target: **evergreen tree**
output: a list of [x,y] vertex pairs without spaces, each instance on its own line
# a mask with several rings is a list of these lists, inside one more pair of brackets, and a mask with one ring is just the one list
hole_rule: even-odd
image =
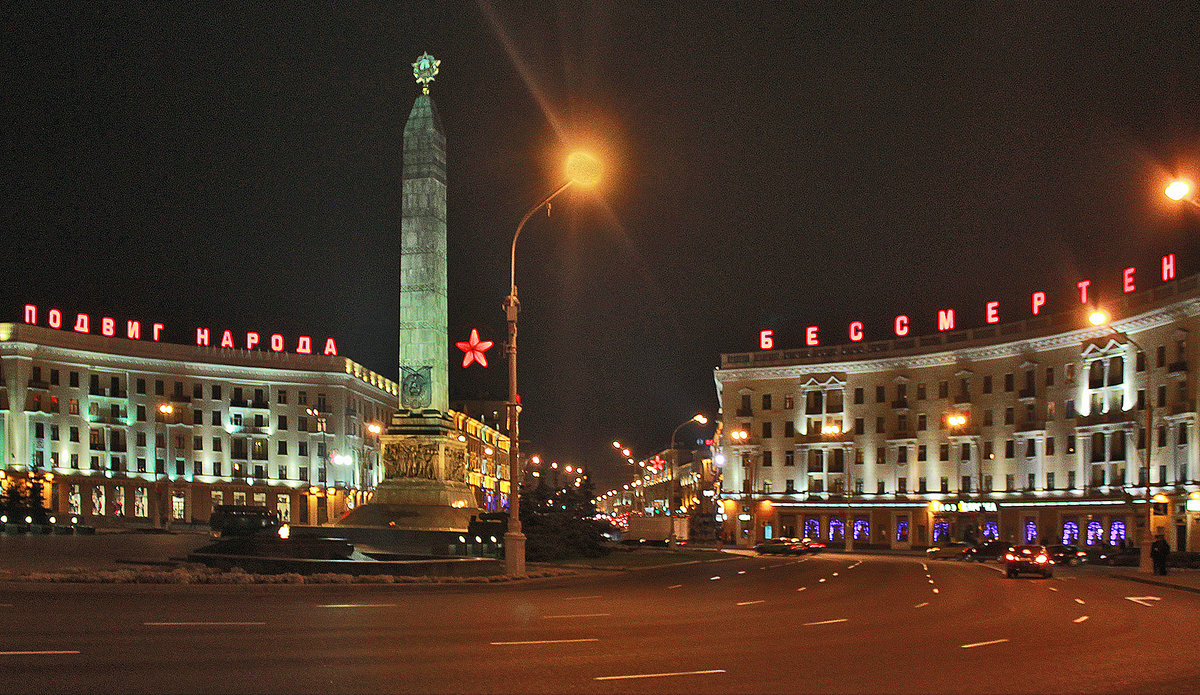
[[560,560],[572,557],[597,557],[607,553],[603,545],[603,524],[595,519],[596,509],[592,500],[593,488],[589,480],[577,488],[573,486],[558,490],[551,490],[541,478],[536,487],[522,491],[521,515],[522,529],[527,538],[526,557],[532,561]]

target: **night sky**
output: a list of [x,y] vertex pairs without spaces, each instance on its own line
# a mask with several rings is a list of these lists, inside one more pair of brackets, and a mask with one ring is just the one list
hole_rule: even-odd
[[667,446],[672,428],[698,411],[715,416],[714,369],[721,353],[754,350],[760,329],[775,329],[779,347],[800,346],[806,325],[819,325],[823,344],[844,343],[849,321],[864,320],[868,340],[888,337],[893,315],[908,314],[916,334],[934,333],[937,309],[954,307],[961,327],[982,324],[985,300],[1000,299],[1002,320],[1027,319],[1030,292],[1045,289],[1051,312],[1072,309],[1076,281],[1089,278],[1101,296],[1117,293],[1122,267],[1138,266],[1140,286],[1154,287],[1157,256],[1177,252],[1181,276],[1200,271],[1200,210],[1166,201],[1160,191],[1174,174],[1200,179],[1200,7],[1193,2],[1111,3],[538,3],[5,3],[4,8],[2,119],[3,321],[20,321],[23,304],[167,324],[169,341],[191,343],[196,327],[337,338],[342,355],[396,378],[402,127],[417,93],[410,64],[425,50],[443,61],[431,90],[449,138],[450,341],[465,340],[473,326],[496,343],[488,370],[459,368],[461,353],[450,345],[452,397],[505,397],[502,310],[512,232],[525,210],[562,181],[560,158],[573,147],[588,147],[605,161],[606,182],[595,192],[570,191],[527,225],[520,245],[522,433],[544,457],[593,466],[600,488],[628,479],[609,442],[619,438],[643,457]]

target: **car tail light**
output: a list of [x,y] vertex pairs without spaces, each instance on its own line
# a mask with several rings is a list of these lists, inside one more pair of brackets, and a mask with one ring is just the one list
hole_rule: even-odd
[[1086,556],[1086,552],[1082,551],[1077,551],[1076,555],[1079,557],[1084,557]]
[[1042,564],[1048,562],[1048,557],[1043,554],[1036,556],[1035,562]]
[[1005,555],[1005,559],[1010,561],[1015,559],[1015,556],[1011,553],[1006,553]]

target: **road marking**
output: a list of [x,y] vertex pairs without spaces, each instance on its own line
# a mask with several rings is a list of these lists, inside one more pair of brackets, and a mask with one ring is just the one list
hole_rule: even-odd
[[718,574],[718,576],[714,576],[709,579],[711,580],[718,580],[721,578]]
[[1008,642],[1008,639],[999,639],[983,642],[960,645],[961,648],[972,648]]
[[928,581],[929,584],[933,584],[935,583],[934,580],[930,579]]
[[1057,592],[1059,591],[1059,589],[1054,587],[1049,587],[1048,586],[1049,590]]
[[1080,617],[1073,620],[1074,623],[1081,623],[1088,620],[1089,616],[1085,615]]
[[769,569],[768,568],[767,566],[763,566],[758,569],[763,570]]
[[1149,601],[1160,601],[1162,598],[1155,596],[1138,596],[1136,597],[1123,597],[1129,600],[1144,606],[1150,607],[1152,604],[1146,602]]
[[0,603],[0,607],[13,607],[13,604],[7,603]]
[[922,602],[912,607],[916,608],[920,608],[929,605],[929,602]]
[[826,580],[825,578],[821,578],[818,580],[820,584],[821,583],[826,582]]
[[80,651],[76,650],[44,650],[42,651],[0,651],[0,656],[33,655],[53,655],[76,654],[80,654]]
[[662,673],[609,676],[595,677],[594,680],[600,681],[630,679],[655,678],[664,677],[692,675],[699,675],[725,673],[725,669],[713,669],[711,670],[704,670],[680,672]]
[[735,605],[740,606],[751,605],[764,603],[766,600],[755,600],[753,601],[749,601],[739,602]]
[[544,619],[565,619],[578,618],[601,617],[611,616],[611,613],[593,613],[589,614],[577,614],[551,615],[543,616]]
[[684,585],[680,584],[676,584],[678,585],[673,585],[666,588],[670,589],[675,589],[680,588]]
[[319,605],[320,608],[365,608],[388,607],[394,607],[398,604],[388,603],[382,604],[327,604]]
[[744,574],[747,572],[744,570],[740,570],[742,571],[738,571],[737,574],[740,575]]
[[189,621],[185,622],[144,622],[143,625],[148,626],[246,626],[265,625],[265,622],[233,621]]
[[834,577],[840,576],[839,575],[839,573],[835,572],[831,575]]
[[807,589],[807,587],[801,587],[796,590],[798,591],[803,591]]
[[848,618],[841,619],[836,619],[804,623],[803,626],[813,626],[846,622],[848,621]]
[[497,646],[522,645],[555,644],[593,642],[599,642],[598,638],[581,638],[577,639],[565,639],[543,640],[517,641],[490,642],[490,645]]
[[598,599],[603,597],[599,595],[595,595],[593,596],[589,596],[567,597],[562,600],[579,600]]
[[928,571],[929,568],[928,568],[927,564],[923,563],[922,562],[922,567],[924,571]]
[[933,593],[936,594],[940,593],[938,588],[933,588]]
[[1085,605],[1085,601],[1081,599],[1077,598],[1075,599],[1074,599],[1076,603],[1083,605]]

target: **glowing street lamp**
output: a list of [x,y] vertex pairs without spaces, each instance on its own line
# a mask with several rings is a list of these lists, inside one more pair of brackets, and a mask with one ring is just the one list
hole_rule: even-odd
[[521,460],[519,456],[519,412],[516,363],[517,355],[517,328],[520,306],[515,278],[515,256],[517,240],[525,224],[541,208],[548,207],[552,200],[572,185],[590,186],[598,181],[601,171],[600,162],[586,152],[574,152],[568,158],[566,164],[567,181],[530,209],[520,221],[513,236],[510,261],[510,292],[503,305],[508,328],[506,349],[508,358],[509,396],[507,407],[508,413],[508,433],[511,443],[509,518],[508,530],[505,534],[505,558],[506,572],[511,575],[522,575],[526,574],[525,553],[525,537],[521,530],[519,515],[521,470]]
[[678,456],[674,452],[676,448],[676,436],[680,429],[692,423],[707,424],[708,418],[702,414],[696,414],[688,420],[677,426],[673,431],[670,444],[671,454],[668,458],[667,469],[667,515],[669,519],[668,548],[675,549],[675,537],[673,516],[675,479],[674,474],[674,462]]
[[[1147,368],[1146,372],[1145,404],[1146,415],[1145,430],[1145,458],[1144,465],[1146,516],[1139,552],[1139,573],[1151,573],[1153,569],[1150,553],[1150,546],[1153,541],[1153,509],[1151,489],[1151,467],[1154,438],[1152,426],[1153,420],[1153,370]],[[1111,325],[1109,315],[1102,310],[1096,310],[1089,315],[1088,319],[1091,324],[1107,328],[1111,333],[1121,336],[1145,355],[1150,355],[1141,345],[1126,333],[1119,332]],[[1181,195],[1187,194],[1185,189]]]

